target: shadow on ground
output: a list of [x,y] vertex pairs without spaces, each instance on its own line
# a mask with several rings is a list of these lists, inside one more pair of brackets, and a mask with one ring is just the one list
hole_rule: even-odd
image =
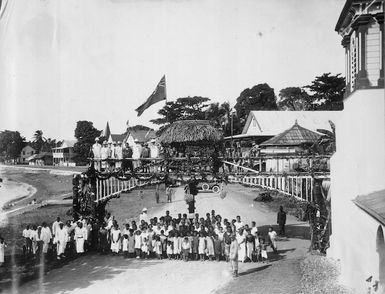
[[[109,255],[89,254],[89,255],[78,258],[51,272],[46,273],[58,276],[66,272],[66,279],[54,279],[55,283],[46,282],[38,276],[33,277],[37,280],[30,287],[30,292],[40,292],[45,290],[44,288],[50,289],[50,293],[55,293],[63,290],[70,291],[77,289],[87,288],[96,281],[107,280],[121,273],[125,272],[128,268],[132,270],[139,270],[143,268],[155,265],[162,262],[154,259],[148,260],[125,259],[120,255],[115,256]],[[76,283],[68,282],[68,279],[72,280],[76,280]]]
[[[278,236],[278,240],[281,241],[286,241],[287,238],[294,238],[310,240],[310,231],[309,226],[304,223],[300,223],[298,224],[290,224],[285,226],[285,231],[286,233],[284,237],[282,237]],[[270,226],[268,225],[263,225],[265,226],[260,226],[259,225],[258,230],[262,236],[266,236],[268,232],[268,230]],[[278,225],[273,225],[274,230],[278,233],[279,227],[278,229]]]

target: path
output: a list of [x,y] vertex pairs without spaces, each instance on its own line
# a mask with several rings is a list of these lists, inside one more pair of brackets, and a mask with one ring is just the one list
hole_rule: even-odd
[[[298,260],[305,254],[308,240],[296,238],[292,238],[278,242],[280,253],[269,265],[252,263],[240,264],[240,277],[235,280],[231,277],[228,264],[224,262],[204,262],[196,261],[186,263],[182,261],[134,260],[125,260],[120,256],[107,256],[91,255],[82,257],[64,266],[49,273],[38,281],[28,282],[19,289],[21,293],[106,293],[110,294],[121,293],[215,293],[263,293],[256,290],[256,286],[265,289],[265,293],[295,293],[300,280]],[[253,202],[255,195],[250,188],[243,187],[239,185],[230,185],[228,196],[223,200],[213,193],[197,194],[197,212],[202,215],[214,209],[225,218],[233,218],[237,215],[241,215],[244,222],[249,223],[254,219],[265,231],[267,225],[275,223],[276,214],[270,212],[259,203]],[[164,208],[170,210],[171,215],[186,211],[187,206],[183,199],[183,193],[177,192],[174,201]],[[303,223],[298,223],[293,217],[288,217],[288,233],[300,232],[307,226]],[[268,287],[272,283],[279,285],[286,283],[295,286],[290,288],[286,287],[284,291],[278,292]],[[151,216],[159,216],[164,213],[154,210],[148,211]],[[253,279],[256,274],[261,279]],[[239,288],[247,285],[247,289]]]

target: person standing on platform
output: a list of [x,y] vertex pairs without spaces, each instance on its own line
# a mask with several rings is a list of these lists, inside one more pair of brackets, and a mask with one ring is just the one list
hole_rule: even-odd
[[95,142],[92,147],[92,150],[94,162],[94,168],[99,171],[100,171],[101,167],[101,161],[100,163],[101,156],[101,152],[102,146],[99,142],[99,138],[97,136],[95,139]]
[[279,230],[278,234],[281,235],[285,235],[285,231],[286,217],[286,213],[283,209],[283,206],[280,206],[280,209],[278,213],[277,214],[277,223],[279,226]]
[[123,153],[122,142],[118,140],[117,145],[115,148],[115,159],[118,161],[115,164],[115,168],[118,169],[120,169],[122,167]]
[[104,141],[101,150],[101,166],[102,170],[108,169],[107,168],[108,164],[107,161],[108,157],[109,159],[109,154],[110,152],[107,141]]
[[122,167],[124,171],[130,170],[131,172],[133,169],[133,165],[132,160],[130,160],[133,156],[133,152],[131,147],[126,143],[125,144],[125,148],[123,148],[123,158]]

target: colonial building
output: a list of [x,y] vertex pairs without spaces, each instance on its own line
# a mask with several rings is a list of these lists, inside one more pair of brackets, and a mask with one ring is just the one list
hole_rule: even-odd
[[299,158],[293,158],[296,156],[301,156],[308,155],[308,150],[318,141],[321,136],[319,133],[309,130],[299,125],[296,121],[292,127],[264,142],[260,146],[260,160],[259,158],[261,168],[256,170],[279,173],[284,172],[292,172],[297,168],[301,161]]
[[346,96],[344,102],[344,109],[337,123],[337,151],[331,160],[332,226],[331,246],[328,251],[328,255],[340,261],[342,282],[356,289],[356,293],[385,293],[385,242],[384,238],[385,222],[385,105],[384,90],[384,1],[347,0],[342,10],[335,29],[341,36],[346,58]]
[[32,147],[30,145],[26,145],[21,151],[19,159],[19,163],[24,164],[28,164],[27,159],[36,153],[36,150]]
[[77,142],[73,140],[63,140],[63,141],[59,147],[52,148],[53,162],[54,165],[61,166],[75,166],[76,164],[74,160],[73,159],[75,155],[73,151],[74,144]]
[[226,137],[224,138],[226,146],[229,148],[232,142],[240,151],[244,156],[248,156],[249,150],[254,144],[259,145],[269,139],[287,130],[296,121],[301,126],[311,131],[315,132],[319,129],[324,129],[332,131],[329,120],[334,124],[341,112],[339,111],[250,111],[242,132],[242,134]]

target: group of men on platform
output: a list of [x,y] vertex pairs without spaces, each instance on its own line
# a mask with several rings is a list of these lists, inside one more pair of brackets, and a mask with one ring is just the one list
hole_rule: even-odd
[[[100,139],[97,137],[92,147],[92,157],[94,160],[94,165],[95,169],[100,170],[112,170],[116,169],[131,170],[139,165],[139,161],[134,163],[130,159],[134,158],[132,148],[126,143],[122,143],[121,141],[115,142],[108,142],[105,140],[101,145],[99,142]],[[142,147],[140,143],[139,154],[135,157],[142,158],[150,158],[150,150],[147,145],[144,144]]]

